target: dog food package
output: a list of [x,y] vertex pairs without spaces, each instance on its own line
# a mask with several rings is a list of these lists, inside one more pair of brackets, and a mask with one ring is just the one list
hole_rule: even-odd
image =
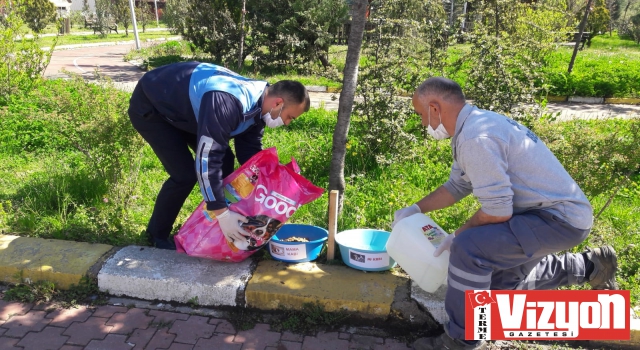
[[223,180],[225,196],[229,205],[229,209],[247,217],[248,222],[240,224],[246,233],[246,240],[229,242],[222,233],[216,219],[210,220],[204,212],[206,203],[202,202],[185,223],[174,238],[178,252],[183,252],[189,255],[222,261],[237,262],[244,260],[268,243],[277,230],[292,216],[299,207],[320,197],[324,191],[299,174],[300,170],[295,160],[286,165],[280,165],[276,149],[271,147],[258,153],[230,175]]

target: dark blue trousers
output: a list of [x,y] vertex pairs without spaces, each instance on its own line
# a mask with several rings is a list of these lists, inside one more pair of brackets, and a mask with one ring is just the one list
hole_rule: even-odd
[[585,283],[585,262],[581,254],[566,253],[559,255],[554,254],[572,248],[581,243],[589,235],[589,230],[576,229],[558,217],[546,211],[536,210],[514,216],[504,223],[486,225],[472,228],[460,233],[452,242],[448,278],[448,287],[445,299],[445,309],[449,317],[449,321],[445,328],[448,334],[453,338],[464,339],[465,329],[465,291],[486,289],[503,290],[526,289],[553,289],[563,286]]
[[[133,126],[143,138],[147,141],[162,164],[169,176],[162,186],[157,196],[152,214],[147,227],[147,233],[152,237],[162,239],[168,238],[172,231],[176,219],[186,199],[190,194],[197,182],[193,151],[197,145],[197,135],[177,128],[171,124],[155,109],[138,85],[131,96],[130,104],[137,108],[129,108],[129,116]],[[234,169],[234,155],[231,148],[227,148],[222,167],[223,178],[232,173]]]

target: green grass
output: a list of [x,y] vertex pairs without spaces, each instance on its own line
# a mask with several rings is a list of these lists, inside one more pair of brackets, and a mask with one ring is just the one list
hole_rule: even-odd
[[595,36],[592,40],[591,46],[587,49],[594,50],[611,50],[624,52],[625,51],[633,52],[640,55],[640,44],[639,44],[631,39],[630,38],[620,37],[616,31],[613,31],[611,35],[607,33],[601,35]]
[[[560,46],[546,58],[546,64],[542,71],[542,79],[536,83],[550,86],[550,95],[569,95],[603,97],[640,97],[640,46],[631,40],[618,37],[615,32],[611,37],[607,34],[594,37],[591,46],[578,52],[574,65],[573,72],[568,75],[567,70],[572,54],[572,47]],[[279,73],[275,72],[255,72],[248,59],[239,73],[258,79],[263,79],[273,82],[283,79],[291,79],[300,81],[306,85],[319,85],[339,88],[342,83],[340,73],[337,80],[315,75],[303,75],[292,72]],[[132,53],[128,56],[146,60],[149,69],[175,62],[194,59],[204,62],[212,62],[205,53],[192,54],[185,48],[181,51],[151,50]],[[445,76],[457,82],[464,88],[466,84],[469,65],[463,62],[461,69],[457,69],[454,64],[460,57],[469,52],[470,46],[466,44],[457,44],[449,47]],[[335,45],[330,48],[329,60],[338,72],[343,71],[347,48],[343,45]],[[361,63],[368,59],[362,56]]]
[[[107,188],[82,165],[82,155],[76,152],[24,152],[13,154],[5,150],[0,153],[0,227],[3,233],[14,233],[25,236],[65,239],[121,245],[144,244],[142,233],[152,210],[155,196],[166,177],[161,165],[149,147],[145,145],[136,185],[131,194],[133,198],[126,214],[127,222],[117,229],[99,223],[106,218],[98,214],[102,211],[111,211]],[[346,188],[343,212],[338,223],[339,231],[357,228],[371,228],[389,230],[394,211],[416,201],[448,179],[451,151],[447,141],[421,140],[412,146],[416,157],[408,161],[398,162],[388,166],[376,166],[372,156],[359,140],[360,135],[351,133],[345,163]],[[581,251],[586,245],[595,246],[611,243],[619,253],[620,275],[619,281],[622,288],[631,290],[633,303],[640,301],[640,286],[636,283],[640,275],[640,264],[637,260],[640,249],[640,176],[636,176],[632,185],[619,192],[612,204],[598,221],[586,242],[574,251]],[[327,188],[331,150],[332,134],[337,113],[312,108],[305,116],[286,128],[265,130],[264,147],[278,147],[280,160],[283,164],[295,157],[301,168],[303,175],[320,187]],[[478,207],[477,201],[470,196],[457,204],[432,214],[433,219],[449,232],[454,232]],[[327,228],[327,193],[317,200],[300,208],[289,222],[315,225]],[[196,186],[183,207],[176,222],[175,232],[202,200]],[[592,199],[596,212],[603,206],[607,199],[604,195]],[[354,117],[353,124],[362,122]]]
[[[119,34],[112,33],[103,37],[98,34],[78,35],[69,35],[59,36],[58,39],[57,46],[63,45],[82,44],[119,41],[128,41],[135,40],[135,39],[132,29],[127,36],[124,31],[119,29]],[[143,34],[141,30],[139,32],[139,39],[143,42],[148,39],[154,40],[161,39],[166,39],[174,36],[168,31],[149,31]],[[39,41],[40,47],[50,47],[53,43],[56,37],[40,37]],[[27,39],[27,41],[31,41],[33,39]]]
[[[77,24],[72,22],[71,29],[71,34],[78,33],[89,32],[93,32],[93,29],[84,27],[84,23]],[[40,34],[58,34],[58,29],[56,25],[50,22]],[[161,19],[159,22],[160,26],[156,27],[156,23],[155,20],[147,26],[147,29],[151,28],[163,28],[168,30],[166,25]],[[31,34],[32,32],[27,25],[23,25],[20,30]],[[124,32],[124,27],[119,23],[118,28],[119,32],[122,29]],[[142,27],[138,22],[138,29],[142,32]],[[132,31],[132,25],[129,25],[129,30]]]
[[547,65],[543,71],[548,83],[554,86],[550,90],[551,95],[570,95],[604,97],[640,97],[640,46],[631,40],[620,38],[615,34],[611,37],[607,34],[594,37],[591,47],[578,51],[572,73],[568,75],[567,71],[573,50],[571,47],[560,47],[547,58]]
[[[147,71],[167,64],[191,60],[215,63],[209,56],[197,50],[193,53],[186,42],[182,41],[167,41],[169,42],[163,43],[139,50],[132,50],[123,58],[127,61],[135,59],[142,60],[145,64]],[[256,73],[252,67],[252,62],[250,59],[245,61],[243,68],[238,73],[255,79],[266,80],[272,83],[282,80],[296,80],[307,86],[313,85],[318,86],[340,87],[341,83],[325,77],[308,75],[303,75],[292,72],[288,73],[274,74],[259,72]],[[337,56],[331,56],[334,64],[339,65],[339,55],[346,55],[346,47],[336,47],[331,49]]]
[[[593,38],[591,47],[586,47],[578,52],[571,75],[567,72],[573,50],[573,46],[566,46],[558,45],[557,49],[546,58],[546,64],[542,69],[542,80],[536,83],[552,85],[549,94],[562,96],[571,95],[594,97],[640,97],[640,45],[629,39],[619,37],[615,31],[611,37],[607,34],[597,36]],[[466,71],[469,65],[463,63],[462,69],[458,70],[453,65],[462,55],[468,53],[470,47],[465,44],[458,44],[450,47],[448,51],[449,55],[445,69],[445,75],[459,83],[464,89],[467,78]]]
[[340,83],[324,77],[310,76],[294,74],[277,74],[268,76],[260,75],[254,75],[254,78],[257,79],[265,80],[272,84],[278,81],[283,80],[294,80],[298,81],[306,86],[318,86],[337,87],[335,88],[341,87],[342,84]]

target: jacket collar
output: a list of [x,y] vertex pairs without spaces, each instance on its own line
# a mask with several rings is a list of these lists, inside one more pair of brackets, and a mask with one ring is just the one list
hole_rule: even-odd
[[464,124],[473,111],[478,108],[469,104],[465,104],[463,108],[460,111],[457,118],[456,123],[454,135],[451,139],[451,146],[454,160],[456,160],[456,145],[457,139],[459,135]]

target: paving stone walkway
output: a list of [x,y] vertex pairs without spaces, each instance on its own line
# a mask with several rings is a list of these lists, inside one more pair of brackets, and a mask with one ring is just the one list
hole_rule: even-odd
[[35,305],[4,301],[0,301],[0,349],[5,350],[15,349],[28,350],[99,350],[161,349],[180,350],[213,349],[248,350],[320,350],[361,349],[384,350],[397,350],[408,349],[407,344],[393,338],[385,338],[341,332],[319,332],[314,336],[296,334],[289,332],[273,332],[268,324],[256,324],[253,329],[240,331],[235,329],[229,321],[224,319],[183,313],[108,305],[95,307],[80,306],[76,308],[67,309],[55,308],[48,304]]

